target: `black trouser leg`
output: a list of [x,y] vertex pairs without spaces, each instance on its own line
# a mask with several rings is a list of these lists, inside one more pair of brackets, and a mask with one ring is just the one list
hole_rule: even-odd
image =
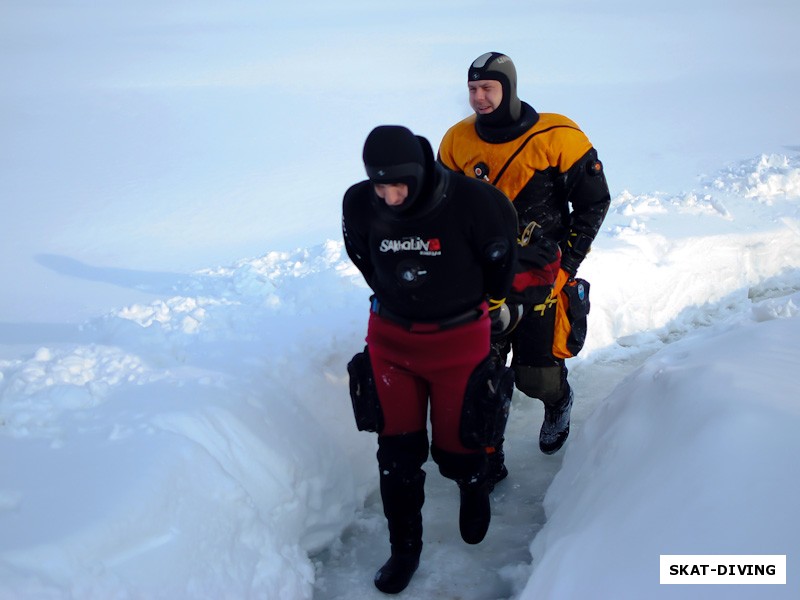
[[489,484],[490,492],[494,489],[495,485],[504,479],[508,476],[508,470],[505,464],[504,443],[504,439],[501,439],[500,443],[494,446],[491,450],[487,448],[488,471],[487,476]]
[[428,456],[428,443],[427,432],[423,431],[404,435],[379,437],[378,461],[380,472],[380,489],[384,512],[387,519],[392,555],[375,575],[375,586],[384,593],[399,593],[407,586],[418,566],[422,547],[422,518],[421,511],[424,501],[424,484],[426,474],[421,468]]

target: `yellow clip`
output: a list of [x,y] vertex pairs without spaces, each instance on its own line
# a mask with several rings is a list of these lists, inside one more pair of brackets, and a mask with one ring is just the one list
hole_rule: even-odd
[[531,221],[525,228],[522,233],[518,240],[518,244],[524,247],[529,244],[534,232],[535,228],[541,226],[535,221]]
[[488,309],[490,312],[499,308],[504,304],[506,300],[505,298],[499,299],[493,299],[491,297],[488,301],[489,307]]
[[557,302],[557,298],[553,296],[551,292],[547,299],[541,304],[535,305],[533,308],[534,311],[540,312],[540,316],[544,316],[545,311],[552,306]]

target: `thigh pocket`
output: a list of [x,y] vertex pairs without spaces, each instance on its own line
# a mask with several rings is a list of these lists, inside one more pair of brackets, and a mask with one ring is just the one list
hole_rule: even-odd
[[354,416],[358,430],[380,433],[383,429],[384,421],[367,347],[365,347],[364,351],[356,354],[347,365],[350,393]]
[[560,293],[557,306],[553,351],[553,355],[559,358],[570,358],[576,356],[584,346],[587,332],[587,317],[590,310],[589,291],[590,287],[589,282],[583,279],[577,278],[564,285]]
[[502,439],[508,418],[514,386],[514,372],[494,357],[488,356],[475,368],[467,383],[460,421],[460,439],[465,448],[474,449],[497,446]]

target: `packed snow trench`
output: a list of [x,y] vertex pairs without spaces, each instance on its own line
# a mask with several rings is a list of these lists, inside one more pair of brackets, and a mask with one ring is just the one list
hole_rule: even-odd
[[[122,288],[159,290],[157,301],[125,306],[75,327],[0,323],[0,599],[352,599],[385,597],[372,586],[373,574],[389,555],[388,535],[377,494],[376,436],[355,430],[347,388],[345,363],[364,346],[369,292],[336,239],[312,247],[267,254],[184,276],[79,268],[54,255],[40,260],[75,276],[106,278]],[[796,156],[765,155],[725,168],[685,195],[620,193],[580,274],[592,283],[589,339],[580,357],[568,361],[576,397],[571,437],[558,455],[543,456],[536,445],[543,412],[539,401],[515,394],[507,434],[508,477],[492,494],[492,525],[483,543],[468,547],[457,533],[458,489],[428,462],[422,562],[403,598],[462,600],[568,598],[797,598],[800,594],[800,525],[795,504],[800,491],[794,463],[800,454],[800,406],[796,385],[800,359],[800,162]],[[659,585],[660,554],[787,555],[786,585]]]

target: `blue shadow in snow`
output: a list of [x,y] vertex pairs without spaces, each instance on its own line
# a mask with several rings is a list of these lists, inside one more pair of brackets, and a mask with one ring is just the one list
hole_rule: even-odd
[[[196,294],[201,292],[205,284],[211,280],[209,276],[162,272],[150,272],[121,268],[92,266],[69,257],[49,254],[35,255],[34,260],[42,266],[58,274],[84,280],[104,283],[155,295]],[[92,338],[81,325],[68,323],[24,323],[0,322],[0,345],[36,344],[51,343],[88,343]]]
[[152,272],[113,267],[100,267],[89,265],[78,260],[65,256],[49,254],[39,254],[33,258],[38,264],[59,274],[80,279],[104,283],[148,293],[157,294],[173,294],[188,291],[197,292],[209,278],[202,275],[191,275],[167,272]]

